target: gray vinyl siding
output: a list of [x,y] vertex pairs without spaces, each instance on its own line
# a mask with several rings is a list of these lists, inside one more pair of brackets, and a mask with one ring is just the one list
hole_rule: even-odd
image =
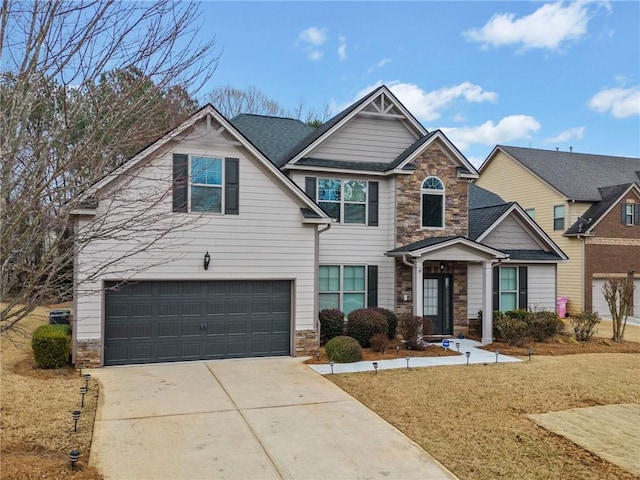
[[477,313],[483,309],[483,290],[482,265],[478,264],[469,264],[467,269],[468,275],[467,286],[468,318],[473,319],[477,319]]
[[487,236],[482,239],[482,243],[497,249],[530,249],[532,250],[541,249],[541,245],[532,238],[532,234],[510,215],[498,224]]
[[324,159],[363,162],[378,162],[387,163],[392,161],[418,139],[397,119],[386,119],[373,117],[359,116],[353,119],[311,152],[307,157]]
[[[127,176],[111,186],[100,202],[95,222],[89,217],[78,218],[78,236],[86,229],[97,229],[106,235],[92,242],[78,254],[76,303],[77,337],[82,340],[100,338],[103,320],[103,282],[123,280],[287,280],[292,282],[293,300],[292,320],[295,324],[292,330],[313,329],[315,322],[315,225],[302,225],[300,207],[280,184],[276,184],[264,166],[233,144],[204,127],[194,130],[178,144],[161,152],[132,176]],[[239,158],[240,185],[240,215],[172,213],[171,183],[173,153]],[[137,217],[153,218],[152,225],[141,227],[139,222],[132,221],[127,236],[113,236],[108,233],[109,222],[120,223]],[[206,272],[203,267],[203,256],[208,250],[212,262]],[[151,247],[141,252],[135,251],[154,237],[159,237]],[[175,228],[164,236],[155,234],[154,228],[160,229]],[[105,225],[99,223],[102,218],[107,218]]]

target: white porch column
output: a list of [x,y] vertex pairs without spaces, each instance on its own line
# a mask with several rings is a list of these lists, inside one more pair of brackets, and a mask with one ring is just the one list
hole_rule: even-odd
[[493,286],[492,277],[493,270],[491,261],[485,261],[483,264],[483,298],[482,321],[482,344],[491,344],[493,341],[493,321],[492,298],[492,290]]
[[423,315],[423,300],[424,302],[423,286],[424,282],[423,267],[424,260],[415,259],[414,269],[413,273],[413,277],[414,315],[422,317]]

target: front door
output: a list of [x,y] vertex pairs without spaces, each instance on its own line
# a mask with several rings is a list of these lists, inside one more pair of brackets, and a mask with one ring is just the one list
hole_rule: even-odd
[[433,321],[434,335],[453,335],[452,308],[452,296],[453,278],[451,274],[425,274],[423,288],[423,316],[428,317]]

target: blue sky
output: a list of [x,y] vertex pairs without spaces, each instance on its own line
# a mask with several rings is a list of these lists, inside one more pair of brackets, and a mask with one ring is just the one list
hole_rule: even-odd
[[221,57],[216,71],[203,93],[220,84],[241,88],[254,87],[290,109],[301,103],[318,111],[328,104],[333,114],[382,83],[387,85],[428,130],[440,128],[474,164],[479,165],[496,144],[567,150],[588,153],[640,157],[640,2],[451,2],[202,2],[203,36],[214,35]]

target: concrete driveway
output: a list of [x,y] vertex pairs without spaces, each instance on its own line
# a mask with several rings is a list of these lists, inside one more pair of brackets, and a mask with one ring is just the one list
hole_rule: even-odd
[[95,369],[91,374],[101,382],[101,392],[94,432],[90,464],[98,468],[107,479],[221,479],[456,479],[453,475],[410,439],[344,392],[295,358],[274,358],[178,363]]

